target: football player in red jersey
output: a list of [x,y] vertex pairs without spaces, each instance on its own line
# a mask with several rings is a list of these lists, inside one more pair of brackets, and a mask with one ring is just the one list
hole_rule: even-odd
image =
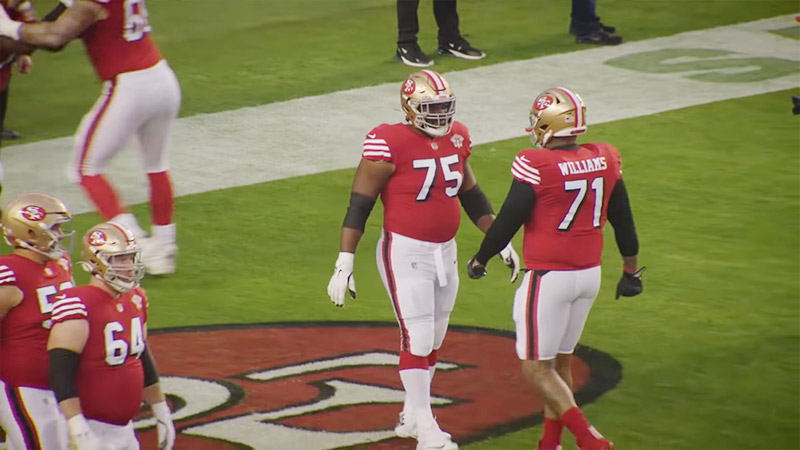
[[[175,272],[176,229],[173,219],[174,202],[172,186],[168,172],[167,149],[168,134],[180,108],[181,96],[178,80],[150,36],[151,29],[144,0],[61,0],[70,7],[58,6],[63,12],[55,21],[26,24],[12,20],[0,9],[0,35],[38,46],[59,48],[74,39],[81,38],[98,77],[104,82],[102,94],[80,123],[75,136],[72,162],[69,171],[75,182],[79,183],[104,219],[119,223],[133,231],[143,248],[143,259],[148,271],[154,274],[166,274]],[[153,235],[149,240],[142,239],[146,234],[132,213],[126,211],[114,189],[103,175],[112,157],[134,136],[138,139],[142,166],[148,175]]]
[[49,386],[47,373],[48,369],[47,343],[54,297],[60,292],[73,286],[70,258],[61,240],[73,234],[62,227],[71,220],[71,215],[63,203],[57,199],[41,193],[26,193],[18,196],[9,202],[2,212],[2,226],[5,241],[14,248],[13,253],[0,256],[0,424],[7,434],[8,445],[11,450],[36,449],[66,450],[68,446],[67,425],[59,411],[55,397]]
[[[400,327],[401,341],[399,372],[406,393],[404,407],[395,430],[399,437],[416,437],[420,449],[457,449],[448,434],[440,429],[433,415],[430,402],[430,389],[439,350],[444,339],[455,302],[459,282],[455,237],[461,218],[460,202],[469,217],[482,231],[486,231],[494,220],[493,211],[488,200],[479,187],[468,161],[472,148],[468,130],[462,123],[454,121],[455,98],[447,81],[438,72],[423,70],[410,75],[401,87],[401,104],[407,123],[379,125],[368,133],[363,145],[362,157],[354,178],[349,206],[341,232],[340,251],[327,291],[334,304],[343,307],[348,290],[355,299],[355,284],[353,276],[354,254],[375,201],[379,195],[384,207],[383,230],[377,246],[377,264]],[[519,272],[519,258],[511,246],[497,250],[512,271],[511,282],[515,280]]]
[[493,225],[486,234],[479,251],[467,264],[470,278],[480,278],[486,274],[486,265],[496,250],[506,245],[524,223],[523,259],[528,269],[515,296],[513,314],[517,336],[516,349],[526,377],[535,387],[545,403],[544,434],[538,448],[552,450],[560,448],[562,426],[566,426],[575,436],[579,449],[612,449],[613,445],[590,426],[576,403],[572,392],[571,357],[600,286],[600,269],[603,240],[602,229],[607,219],[613,224],[617,244],[623,260],[623,275],[617,287],[617,296],[635,296],[642,292],[641,270],[637,265],[638,241],[627,191],[622,179],[620,155],[616,148],[606,143],[577,144],[577,135],[586,132],[585,105],[578,95],[566,88],[549,88],[538,95],[530,112],[532,142],[540,149],[524,149],[515,158],[511,168],[513,179],[508,195]]
[[49,356],[49,380],[63,413],[67,417],[70,436],[78,450],[129,450],[140,449],[131,423],[143,400],[150,404],[156,420],[159,449],[172,449],[175,441],[175,431],[165,397],[161,390],[154,359],[147,345],[147,296],[139,284],[145,269],[140,261],[141,251],[130,231],[115,223],[107,222],[92,227],[83,238],[81,265],[93,275],[88,285],[68,289],[57,296],[51,318],[53,325],[47,345]]

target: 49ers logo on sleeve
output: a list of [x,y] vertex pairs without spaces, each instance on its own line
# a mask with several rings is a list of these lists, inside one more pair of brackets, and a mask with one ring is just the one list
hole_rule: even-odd
[[[158,362],[162,386],[171,402],[178,437],[175,447],[201,450],[268,449],[330,449],[354,446],[361,448],[414,448],[414,440],[396,438],[393,429],[403,403],[404,394],[397,367],[398,330],[396,323],[338,322],[219,326],[151,331],[148,342]],[[513,332],[469,327],[451,326],[440,354],[432,389],[433,410],[441,427],[451,433],[455,441],[464,444],[539,424],[543,406],[530,385],[524,380],[514,348],[515,338]],[[581,405],[592,401],[615,386],[621,378],[621,366],[607,354],[579,346],[573,366],[576,397]],[[136,423],[144,449],[156,442],[153,418],[142,416]]]
[[33,205],[29,205],[24,207],[20,210],[20,214],[27,220],[35,222],[39,221],[44,220],[47,214],[45,210],[39,206]]
[[408,78],[404,84],[403,87],[403,92],[408,95],[409,95],[415,92],[416,88],[415,82],[412,78]]
[[543,110],[549,107],[554,103],[554,99],[549,95],[545,95],[536,99],[534,107],[537,111]]
[[91,233],[87,238],[87,242],[92,246],[99,246],[103,245],[107,243],[107,238],[105,234],[100,230],[96,230]]

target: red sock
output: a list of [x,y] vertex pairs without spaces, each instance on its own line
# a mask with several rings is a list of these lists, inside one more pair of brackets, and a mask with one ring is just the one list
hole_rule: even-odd
[[429,367],[435,367],[438,360],[438,348],[437,350],[433,350],[428,356],[427,358]]
[[150,212],[153,218],[153,225],[168,225],[172,223],[172,215],[175,205],[175,201],[172,192],[172,184],[169,178],[169,173],[165,172],[149,173],[146,175],[150,182]]
[[583,450],[591,448],[604,448],[599,445],[603,442],[593,434],[591,426],[588,422],[581,410],[577,407],[573,407],[561,415],[561,421],[574,435],[579,448]]
[[561,420],[556,419],[552,419],[545,417],[544,420],[544,429],[542,437],[539,443],[539,450],[556,450],[561,443],[561,439],[563,426]]
[[399,370],[410,369],[423,369],[428,370],[428,358],[414,355],[412,353],[405,351],[401,351],[399,361]]
[[119,201],[117,194],[105,178],[101,175],[85,176],[81,177],[80,184],[84,191],[95,206],[99,213],[104,219],[109,220],[123,212],[123,209]]

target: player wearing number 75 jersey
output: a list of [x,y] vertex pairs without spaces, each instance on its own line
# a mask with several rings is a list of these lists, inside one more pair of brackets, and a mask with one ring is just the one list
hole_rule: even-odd
[[[67,171],[73,181],[79,184],[102,217],[122,224],[133,232],[143,249],[143,259],[148,271],[154,274],[167,274],[175,271],[176,229],[173,219],[174,200],[171,182],[168,172],[167,147],[169,132],[180,108],[181,94],[177,77],[162,56],[151,35],[145,0],[61,0],[61,4],[47,17],[56,21],[25,24],[11,20],[0,7],[0,34],[35,46],[60,47],[77,38],[81,39],[97,75],[103,82],[102,93],[92,108],[83,118],[75,134],[72,161]],[[138,140],[141,165],[148,175],[152,229],[152,238],[143,239],[147,234],[139,225],[135,216],[126,209],[105,175],[110,161],[133,136]]]
[[80,450],[135,450],[139,448],[131,420],[138,414],[143,399],[151,405],[156,421],[160,449],[173,449],[175,434],[170,411],[160,387],[159,378],[152,355],[146,343],[147,297],[139,282],[144,273],[139,248],[130,231],[114,223],[102,223],[90,229],[83,239],[81,265],[93,275],[88,285],[65,290],[57,296],[52,315],[53,325],[47,346],[49,355],[49,380],[63,414],[67,417],[71,442]]
[[522,150],[514,159],[511,169],[513,179],[511,188],[494,224],[487,233],[477,254],[467,263],[470,278],[479,278],[486,274],[486,264],[498,249],[505,245],[524,223],[524,260],[528,269],[515,296],[513,311],[517,337],[516,348],[525,376],[536,388],[545,404],[544,433],[538,449],[554,450],[560,448],[562,427],[566,426],[575,436],[578,448],[597,450],[613,449],[613,445],[590,426],[572,395],[571,356],[582,332],[590,309],[599,291],[601,278],[600,271],[604,224],[607,218],[614,227],[616,241],[623,260],[623,275],[617,287],[617,296],[634,296],[642,292],[641,274],[643,270],[637,267],[638,241],[627,192],[622,179],[620,156],[616,148],[606,143],[577,144],[577,135],[586,132],[585,106],[581,98],[571,90],[556,87],[545,90],[537,96],[530,113],[532,142],[541,149]]
[[49,386],[47,372],[48,368],[47,343],[54,298],[60,291],[73,287],[69,256],[61,241],[74,233],[63,228],[72,218],[64,203],[53,197],[39,193],[26,193],[13,198],[2,211],[2,229],[5,240],[13,249],[13,253],[0,256],[0,427],[6,431],[10,450],[41,449],[67,450],[67,423],[59,412],[55,397]]
[[[384,206],[383,229],[377,247],[377,259],[379,271],[390,298],[400,329],[400,347],[399,369],[406,396],[404,407],[395,430],[399,437],[415,437],[418,441],[418,449],[457,449],[450,435],[439,428],[431,409],[431,386],[439,349],[442,345],[456,298],[459,282],[455,236],[461,220],[461,205],[479,229],[486,231],[495,218],[488,200],[479,187],[468,161],[472,148],[468,130],[462,123],[454,121],[455,98],[446,79],[432,70],[423,70],[410,75],[401,87],[401,104],[407,123],[383,124],[368,133],[363,145],[362,157],[354,178],[349,206],[341,232],[340,251],[327,291],[334,304],[343,307],[348,290],[355,299],[353,272],[354,254],[375,201],[379,195]],[[515,280],[519,271],[519,258],[509,244],[498,251],[512,271],[511,282]]]

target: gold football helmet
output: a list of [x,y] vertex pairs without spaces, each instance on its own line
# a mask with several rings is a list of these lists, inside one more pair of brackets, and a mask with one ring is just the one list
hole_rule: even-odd
[[536,147],[543,147],[554,137],[566,137],[581,134],[586,132],[585,106],[580,96],[568,89],[561,87],[554,87],[541,92],[533,103],[530,114],[531,127],[526,129],[531,135],[531,140]]
[[411,74],[402,85],[401,92],[401,105],[407,121],[420,130],[433,137],[447,136],[452,127],[455,110],[455,98],[447,81],[437,72],[430,70],[422,70]]
[[62,240],[73,235],[75,231],[62,229],[62,225],[70,221],[72,217],[64,204],[59,200],[51,196],[40,193],[26,193],[17,196],[9,202],[2,212],[2,227],[5,240],[11,247],[28,249],[52,259],[58,259],[68,253],[68,249],[61,244]]
[[114,289],[121,293],[129,291],[137,287],[145,272],[144,265],[141,261],[141,248],[137,245],[131,231],[115,223],[105,222],[93,227],[85,234],[82,244],[82,257],[80,263],[83,268],[94,276],[98,276]]

